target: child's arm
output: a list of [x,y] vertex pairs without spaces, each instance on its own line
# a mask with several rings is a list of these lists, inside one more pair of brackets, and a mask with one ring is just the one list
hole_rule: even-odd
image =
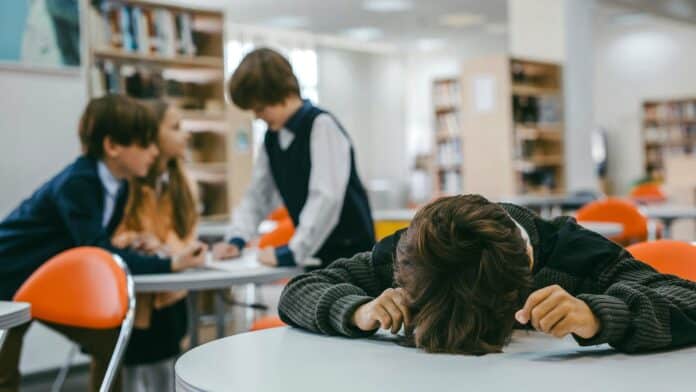
[[265,219],[268,214],[280,205],[280,197],[272,177],[267,155],[263,146],[259,151],[252,173],[252,177],[251,182],[241,201],[239,206],[234,212],[230,228],[229,227],[228,238],[241,240],[246,242],[256,235],[259,224]]
[[145,255],[113,246],[109,237],[101,225],[102,220],[100,203],[95,196],[90,183],[86,179],[76,178],[70,180],[60,188],[55,196],[56,207],[66,230],[70,233],[74,246],[97,246],[120,255],[133,274],[162,273],[171,272],[171,259]]
[[360,253],[349,259],[339,259],[326,268],[301,275],[295,278],[287,285],[282,294],[279,305],[279,313],[282,320],[291,325],[330,335],[339,334],[352,337],[368,336],[375,331],[362,331],[353,325],[352,318],[357,308],[371,301],[393,285],[393,261],[385,259],[376,262],[372,252]]
[[276,249],[277,265],[284,266],[298,264],[305,264],[308,259],[319,250],[339,223],[351,171],[351,146],[347,136],[343,133],[334,119],[329,114],[322,114],[315,119],[312,129],[310,144],[310,157],[312,163],[310,172],[307,199],[300,213],[298,225],[294,234],[287,247]]
[[581,345],[608,343],[622,351],[633,352],[679,346],[696,342],[696,283],[684,280],[671,275],[658,274],[653,268],[633,258],[628,252],[624,251],[618,260],[608,265],[595,276],[603,289],[603,294],[581,294],[577,297],[586,302],[601,322],[599,334],[589,340],[575,337]]

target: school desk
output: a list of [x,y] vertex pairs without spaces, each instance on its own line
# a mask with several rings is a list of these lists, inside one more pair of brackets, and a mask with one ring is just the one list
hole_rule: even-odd
[[671,228],[675,220],[682,219],[696,219],[696,206],[671,204],[661,204],[645,206],[641,207],[641,209],[646,216],[651,219],[660,219],[664,224],[664,238],[671,238]]
[[27,322],[31,320],[31,308],[30,304],[21,302],[0,301],[0,348],[1,350],[7,330]]
[[510,345],[504,349],[504,353],[475,356],[432,354],[398,345],[386,334],[367,339],[354,339],[316,335],[294,328],[284,327],[236,335],[204,344],[182,355],[175,364],[176,391],[239,391],[272,392],[283,391],[381,392],[510,391],[520,392],[653,391],[693,391],[695,384],[693,370],[696,347],[634,355],[623,354],[606,345],[580,348],[570,336],[560,340],[536,332],[516,331]]
[[197,292],[204,290],[220,290],[215,297],[216,323],[216,330],[218,338],[224,336],[225,316],[225,308],[220,296],[220,292],[233,286],[248,284],[261,284],[273,282],[282,279],[292,277],[303,272],[303,268],[297,267],[271,268],[260,265],[250,258],[255,258],[255,254],[248,258],[228,261],[228,270],[212,269],[199,269],[189,270],[178,273],[140,275],[134,276],[135,291],[139,293],[188,290],[189,314],[189,323],[191,330],[191,346],[197,345],[199,341],[197,324],[198,326]]

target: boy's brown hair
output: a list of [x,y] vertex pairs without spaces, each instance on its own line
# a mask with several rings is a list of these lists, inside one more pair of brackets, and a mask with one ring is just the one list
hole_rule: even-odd
[[136,144],[142,147],[147,147],[156,142],[158,133],[157,123],[151,111],[134,99],[122,95],[110,94],[99,98],[92,99],[88,104],[80,120],[78,132],[84,154],[96,159],[102,158],[104,154],[103,145],[104,140],[107,136],[116,144],[127,146]]
[[268,48],[259,48],[246,55],[229,80],[228,87],[229,96],[236,106],[244,110],[248,110],[266,106],[280,104],[287,98],[294,95],[300,97],[299,83],[288,60],[278,52]]
[[428,351],[467,354],[482,354],[501,351],[510,338],[514,324],[514,314],[521,304],[521,299],[531,288],[530,259],[526,252],[526,244],[513,220],[502,207],[476,194],[442,198],[426,206],[419,211],[398,244],[395,277],[397,283],[404,288],[410,297],[414,332],[408,337],[411,343]]

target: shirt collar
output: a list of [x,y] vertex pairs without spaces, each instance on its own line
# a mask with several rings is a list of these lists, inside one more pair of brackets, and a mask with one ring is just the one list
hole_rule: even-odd
[[511,219],[515,224],[518,228],[524,241],[525,241],[527,253],[528,253],[532,267],[534,263],[534,254],[533,249],[529,235],[525,228],[514,219],[511,216]]
[[286,129],[292,132],[297,132],[302,119],[309,111],[313,106],[310,100],[304,99],[301,107],[288,119],[282,129]]
[[117,194],[123,183],[123,181],[119,180],[115,177],[113,175],[104,162],[100,160],[97,165],[97,169],[100,180],[106,192],[110,197],[115,198]]

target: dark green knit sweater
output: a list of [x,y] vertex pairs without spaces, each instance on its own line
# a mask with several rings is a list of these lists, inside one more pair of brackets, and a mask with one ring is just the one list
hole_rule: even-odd
[[[696,342],[696,284],[670,275],[659,274],[649,266],[635,259],[620,246],[576,224],[573,218],[563,217],[550,221],[543,220],[527,209],[509,204],[502,204],[511,216],[528,232],[534,252],[535,265],[533,271],[535,289],[558,284],[571,294],[586,302],[601,322],[601,330],[595,337],[588,339],[575,338],[580,345],[592,345],[606,343],[622,351],[633,352],[685,345]],[[394,287],[393,273],[394,237],[388,237],[375,246],[372,252],[359,253],[349,259],[339,259],[325,269],[303,274],[293,279],[284,290],[279,305],[280,318],[290,325],[330,335],[339,334],[352,337],[368,336],[375,332],[362,332],[349,323],[356,308],[380,295],[387,288]]]

